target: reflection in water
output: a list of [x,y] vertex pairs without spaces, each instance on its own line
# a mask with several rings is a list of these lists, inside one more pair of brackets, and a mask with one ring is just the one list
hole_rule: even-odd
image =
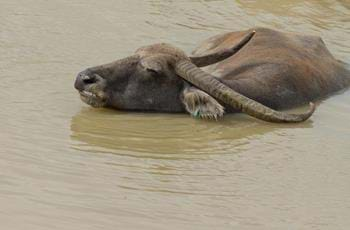
[[187,157],[191,154],[210,154],[237,153],[241,151],[249,144],[251,139],[258,139],[262,135],[280,129],[286,128],[290,129],[295,128],[311,128],[311,121],[303,123],[290,125],[276,124],[268,124],[254,119],[242,114],[238,114],[226,115],[225,119],[216,122],[211,120],[211,122],[193,119],[188,115],[143,114],[120,112],[112,110],[98,110],[91,108],[84,108],[78,114],[73,117],[71,122],[72,138],[81,142],[85,143],[85,145],[76,144],[75,148],[93,151],[105,151],[120,154],[134,154],[136,153],[161,154],[157,157],[163,157],[167,154],[177,154],[172,156],[176,158]]

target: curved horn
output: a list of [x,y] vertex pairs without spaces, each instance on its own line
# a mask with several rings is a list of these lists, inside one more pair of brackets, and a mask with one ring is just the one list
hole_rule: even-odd
[[249,42],[254,35],[256,31],[252,31],[243,37],[243,38],[239,43],[234,46],[230,48],[226,49],[210,54],[202,56],[194,57],[196,56],[190,57],[191,62],[197,66],[199,67],[203,67],[209,65],[219,62],[233,55],[238,52],[241,48]]
[[290,114],[276,111],[257,102],[236,92],[230,88],[223,84],[211,75],[203,71],[187,60],[183,59],[178,62],[175,67],[175,70],[177,74],[189,82],[213,96],[236,109],[256,118],[266,121],[270,122],[283,123],[292,123],[301,122],[306,120],[312,115],[316,108],[314,104],[310,102],[310,106],[309,110],[305,113],[301,114]]

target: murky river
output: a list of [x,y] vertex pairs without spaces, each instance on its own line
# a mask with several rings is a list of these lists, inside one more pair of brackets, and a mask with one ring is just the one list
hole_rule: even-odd
[[128,113],[102,109],[93,109],[82,103],[73,87],[75,74],[87,67],[108,62],[129,55],[140,46],[160,42],[169,42],[190,52],[198,42],[215,34],[261,26],[322,36],[328,47],[336,57],[350,63],[350,2],[346,0],[274,1],[188,0],[184,1],[136,0],[101,1],[91,0],[0,0],[0,208],[0,230],[49,229],[211,229],[306,229],[350,229],[350,91],[332,97],[322,102],[311,120],[302,124],[277,125],[261,122],[244,115],[227,115],[220,123],[195,120],[186,115]]

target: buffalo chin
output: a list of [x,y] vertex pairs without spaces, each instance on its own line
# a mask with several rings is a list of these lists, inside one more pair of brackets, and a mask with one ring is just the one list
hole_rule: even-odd
[[83,90],[85,91],[79,91],[80,97],[83,102],[91,106],[96,108],[105,107],[106,105],[106,101],[107,101],[105,97],[102,97],[98,95],[88,91]]

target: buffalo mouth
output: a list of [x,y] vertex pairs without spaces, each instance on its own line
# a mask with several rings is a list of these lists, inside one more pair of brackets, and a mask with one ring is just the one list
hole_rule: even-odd
[[81,100],[87,104],[93,107],[102,107],[106,106],[107,102],[107,94],[105,93],[106,85],[106,80],[104,79],[100,76],[96,74],[88,74],[90,70],[86,70],[80,73],[79,73],[74,84],[74,86],[79,93],[80,95]]
[[81,100],[85,103],[93,107],[97,108],[106,106],[107,102],[106,97],[100,93],[95,93],[91,91],[85,90],[81,90],[83,91],[79,91],[80,97]]

